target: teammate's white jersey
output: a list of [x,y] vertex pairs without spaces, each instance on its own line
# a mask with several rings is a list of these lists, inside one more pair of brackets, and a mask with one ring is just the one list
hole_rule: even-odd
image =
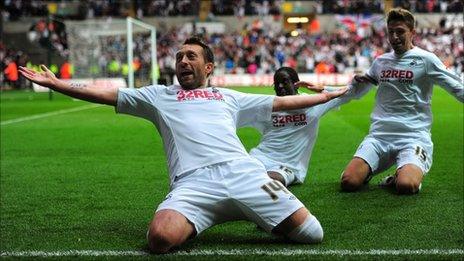
[[414,48],[399,56],[392,52],[384,54],[375,59],[367,75],[378,83],[378,89],[376,95],[376,102],[374,110],[371,116],[371,120],[370,135],[376,136],[407,137],[421,137],[425,135],[430,136],[430,132],[432,121],[431,104],[431,100],[433,85],[436,84],[442,87],[460,101],[464,100],[462,79],[446,69],[444,65],[435,54],[429,52],[415,46]]
[[366,85],[357,84],[356,88],[352,87],[344,96],[336,98],[328,102],[304,109],[278,112],[272,113],[272,118],[264,121],[255,121],[252,126],[256,128],[261,132],[262,136],[261,140],[258,146],[250,150],[250,155],[261,161],[265,166],[268,171],[277,166],[283,166],[289,168],[295,175],[295,180],[289,182],[302,183],[306,176],[310,158],[318,134],[319,122],[320,118],[331,109],[341,105],[354,98],[357,98],[363,95],[365,90],[361,89]]
[[224,88],[207,88],[191,90],[184,90],[179,86],[174,85],[170,86],[155,85],[136,89],[123,88],[119,89],[116,111],[144,118],[154,123],[162,137],[167,158],[171,182],[179,175],[199,168],[236,159],[250,157],[235,132],[237,127],[249,125],[253,122],[267,120],[271,117],[274,96],[266,95],[246,94]]

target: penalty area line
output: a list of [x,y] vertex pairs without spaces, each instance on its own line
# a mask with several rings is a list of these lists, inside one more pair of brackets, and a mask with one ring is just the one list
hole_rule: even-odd
[[102,106],[101,104],[89,104],[91,105],[86,105],[73,108],[54,111],[40,114],[13,119],[2,121],[0,123],[1,126],[17,123],[33,120],[40,119],[48,117],[74,112],[90,109]]
[[[222,250],[219,249],[215,250],[203,250],[181,251],[166,255],[168,256],[250,256],[254,255],[275,256],[297,256],[301,255],[326,256],[399,256],[406,255],[410,256],[433,255],[451,256],[454,255],[464,255],[464,249],[390,249],[352,250],[318,250],[282,249],[274,251],[270,251],[261,249],[236,249]],[[1,257],[52,257],[75,256],[90,256],[94,257],[99,256],[147,256],[152,254],[144,251],[125,251],[109,250],[105,251],[93,250],[69,250],[65,251],[11,251],[1,252]]]

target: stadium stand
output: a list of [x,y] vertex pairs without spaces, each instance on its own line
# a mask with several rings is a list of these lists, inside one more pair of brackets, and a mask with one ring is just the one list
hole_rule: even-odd
[[[157,0],[135,1],[122,1],[101,0],[99,1],[74,1],[75,3],[84,14],[84,18],[89,18],[110,16],[115,17],[126,16],[130,11],[132,2],[137,12],[138,16],[176,16],[197,15],[200,8],[200,0]],[[277,15],[281,13],[280,10],[283,0],[211,0],[211,14],[216,16],[229,15],[239,16],[260,15]],[[374,0],[326,1],[319,0],[314,1],[315,11],[319,14],[350,14],[383,13],[385,5],[383,0]],[[456,13],[463,12],[463,2],[459,0],[446,0],[442,1],[430,0],[393,0],[393,7],[402,7],[416,13]],[[4,2],[3,17],[13,21],[25,16],[45,16],[48,14],[47,3],[43,1],[33,0],[29,1],[17,0],[8,0]]]
[[[315,15],[325,16],[329,13],[338,26],[328,32],[307,30],[303,27],[297,29],[299,37],[292,37],[289,32],[283,28],[275,28],[274,23],[270,22],[281,16],[281,7],[286,1],[258,1],[231,0],[223,1],[211,0],[208,9],[208,20],[214,20],[220,16],[257,17],[250,23],[246,23],[240,28],[219,33],[210,33],[203,29],[199,31],[214,49],[216,60],[216,74],[264,74],[271,73],[281,66],[289,66],[301,73],[330,73],[364,71],[377,56],[389,50],[384,28],[374,19],[365,21],[360,26],[359,21],[346,21],[357,17],[346,14],[369,14],[371,18],[382,12],[386,1],[311,1]],[[140,18],[198,16],[201,12],[201,1],[175,1],[163,0],[141,1],[95,1],[73,2],[69,4],[74,11],[46,21],[47,14],[51,7],[42,1],[31,1],[12,0],[5,1],[2,16],[5,25],[17,21],[30,23],[27,33],[2,32],[5,42],[0,43],[1,69],[2,73],[11,61],[19,65],[35,66],[41,63],[50,63],[56,67],[59,75],[59,67],[66,63],[69,54],[66,33],[65,21],[71,19],[91,19],[102,17],[109,19],[133,15]],[[464,70],[464,50],[462,39],[464,32],[462,24],[454,24],[445,15],[434,27],[420,26],[415,44],[437,54],[450,69],[459,72]],[[166,78],[168,82],[172,82],[174,67],[173,53],[188,34],[182,31],[180,27],[164,25],[157,33],[157,49],[158,63],[162,78]],[[107,52],[98,59],[98,71],[103,76],[111,77],[120,74],[126,60],[126,41],[124,37],[109,37],[102,40]],[[392,6],[401,6],[418,13],[457,14],[463,10],[463,1],[442,1],[422,0],[414,1],[394,0]],[[148,35],[135,36],[135,63],[142,71],[150,67],[150,58],[148,49],[149,41]],[[7,85],[4,72],[0,78],[3,86]],[[51,58],[45,54],[50,50]]]

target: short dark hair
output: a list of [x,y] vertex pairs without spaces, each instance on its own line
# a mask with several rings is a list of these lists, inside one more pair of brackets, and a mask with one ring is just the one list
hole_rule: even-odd
[[295,83],[299,81],[299,77],[297,73],[293,68],[289,67],[280,67],[274,74],[274,84],[282,82],[284,77],[286,77],[282,74],[286,73],[289,75],[292,81],[292,83]]
[[203,49],[203,55],[206,62],[210,62],[214,64],[214,56],[213,52],[209,46],[198,36],[193,36],[188,38],[187,38],[183,44],[194,45],[198,45],[202,47]]
[[391,10],[390,10],[387,15],[387,25],[392,22],[396,21],[400,21],[405,23],[411,31],[412,30],[413,30],[415,26],[415,19],[412,13],[405,9],[399,8],[395,8]]

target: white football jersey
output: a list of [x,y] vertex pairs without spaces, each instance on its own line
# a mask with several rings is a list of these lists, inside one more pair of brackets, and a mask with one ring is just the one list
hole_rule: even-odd
[[261,132],[262,136],[261,140],[258,146],[250,150],[250,155],[261,161],[265,166],[267,170],[277,165],[280,165],[289,168],[295,173],[296,183],[302,183],[306,176],[310,158],[318,134],[319,122],[320,118],[331,109],[339,106],[354,98],[358,98],[362,96],[368,88],[364,85],[358,83],[354,89],[351,85],[349,91],[343,96],[332,100],[328,102],[304,109],[278,112],[273,112],[270,120],[260,121],[253,122],[253,126]]
[[371,116],[371,121],[370,134],[376,136],[381,135],[400,138],[405,137],[421,137],[425,135],[430,135],[430,131],[432,122],[431,103],[432,90],[434,84],[439,85],[463,103],[464,98],[463,91],[463,83],[462,79],[446,69],[444,65],[435,54],[429,52],[417,47],[415,47],[400,56],[398,56],[392,52],[384,54],[375,59],[371,67],[367,72],[367,76],[374,79],[378,85],[375,107]]
[[247,94],[223,88],[206,88],[191,90],[184,90],[179,86],[175,85],[169,86],[156,85],[135,89],[123,88],[119,89],[116,111],[144,118],[154,123],[162,138],[167,159],[171,182],[179,175],[199,168],[236,159],[249,157],[236,132],[237,127],[249,125],[253,122],[267,120],[271,117],[273,102],[275,96],[267,95]]

